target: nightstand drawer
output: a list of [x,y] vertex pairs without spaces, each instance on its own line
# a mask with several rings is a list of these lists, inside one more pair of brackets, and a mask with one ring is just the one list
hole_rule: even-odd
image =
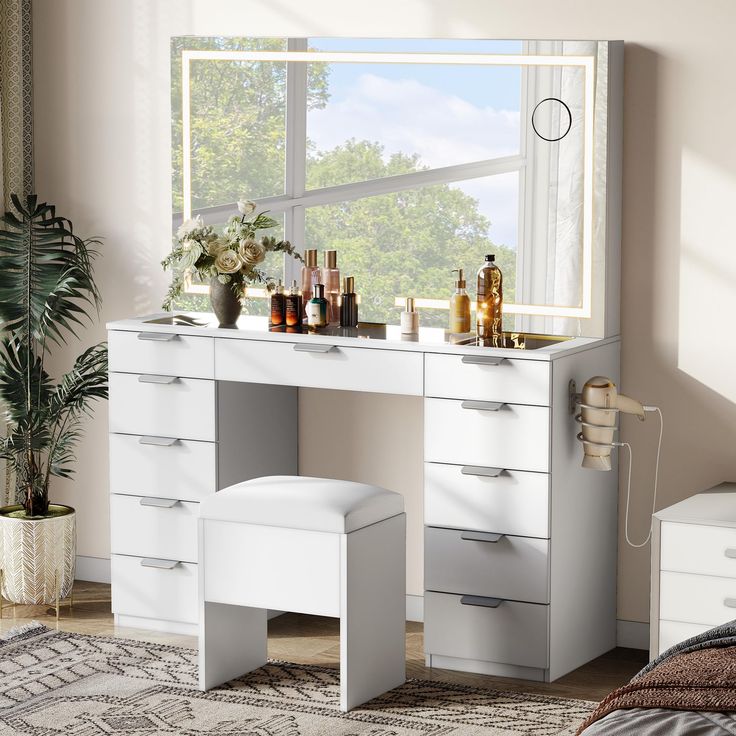
[[449,463],[532,471],[547,472],[549,468],[549,409],[545,407],[518,405],[498,402],[462,401],[443,399],[426,399],[424,429],[425,459],[430,462]]
[[154,436],[111,434],[109,439],[110,447],[110,492],[143,496],[155,496],[186,501],[199,501],[217,491],[217,444],[213,443]]
[[709,630],[712,626],[700,624],[693,624],[670,621],[659,621],[659,640],[658,644],[659,648],[657,654],[661,654],[669,648],[694,636],[696,636]]
[[484,400],[550,406],[550,362],[541,361],[499,358],[495,356],[477,355],[458,356],[454,355],[426,354],[425,359],[425,395],[430,397]]
[[[472,605],[473,600],[457,595],[427,592],[425,596],[425,622],[424,627],[425,649],[429,654],[546,669],[548,662],[548,646],[547,635],[549,606],[503,601],[495,608],[484,605]],[[475,603],[495,603],[490,599],[475,601]]]
[[424,478],[424,520],[427,525],[462,529],[491,530],[505,534],[544,538],[549,538],[549,474],[507,470],[496,468],[425,463]]
[[196,378],[214,378],[214,339],[209,337],[195,337],[167,332],[131,332],[114,330],[109,332],[108,338],[109,348],[109,369],[116,372],[162,374]]
[[500,535],[491,533],[427,527],[425,531],[425,589],[432,591],[483,596],[537,603],[549,603],[548,566],[549,541],[540,539]]
[[197,532],[198,508],[200,504],[152,496],[143,497],[113,494],[110,498],[111,540],[111,553],[117,554],[170,559],[196,564],[198,555]]
[[661,570],[736,578],[736,528],[668,522],[663,522],[661,526]]
[[736,618],[736,579],[692,574],[663,571],[660,576],[659,610],[660,618],[672,621],[716,626]]
[[133,557],[111,554],[112,609],[115,614],[187,623],[198,623],[198,598],[197,565],[173,560]]
[[348,348],[319,343],[297,343],[228,339],[217,339],[215,350],[216,378],[220,380],[358,391],[421,396],[423,392],[423,357],[421,353],[370,348]]
[[216,381],[186,378],[166,375],[141,375],[122,373],[110,373],[109,378],[109,423],[111,432],[165,437],[181,439],[216,441]]

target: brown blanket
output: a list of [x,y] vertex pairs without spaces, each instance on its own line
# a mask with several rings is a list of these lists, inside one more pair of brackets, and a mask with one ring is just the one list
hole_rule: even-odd
[[585,728],[614,710],[637,708],[661,708],[679,710],[724,712],[736,710],[736,645],[722,648],[708,648],[672,656],[659,663],[655,668],[608,695],[579,729],[577,734],[581,734]]

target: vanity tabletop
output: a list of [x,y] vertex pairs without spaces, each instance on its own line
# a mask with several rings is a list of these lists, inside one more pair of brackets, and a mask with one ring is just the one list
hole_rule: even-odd
[[418,335],[402,335],[398,325],[361,324],[356,328],[344,328],[332,326],[314,331],[298,331],[293,328],[270,327],[266,317],[254,316],[241,316],[234,328],[221,328],[211,313],[157,313],[139,317],[108,322],[106,326],[108,330],[174,333],[184,335],[279,342],[325,344],[346,347],[361,347],[415,352],[470,355],[489,355],[546,361],[585,350],[593,346],[618,341],[618,337],[604,338],[544,336],[520,333],[505,333],[508,344],[523,343],[524,347],[488,347],[474,344],[474,335],[455,335],[436,327],[420,327]]
[[716,526],[736,527],[736,483],[730,482],[725,482],[685,499],[673,505],[656,512],[654,516],[661,521],[709,525]]

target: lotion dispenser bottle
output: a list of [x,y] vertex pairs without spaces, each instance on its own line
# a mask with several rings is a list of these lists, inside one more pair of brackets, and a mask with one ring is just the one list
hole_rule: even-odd
[[450,333],[458,334],[471,332],[471,318],[470,299],[466,291],[466,282],[464,278],[464,270],[461,268],[453,271],[453,273],[457,273],[458,277],[455,283],[455,291],[450,300],[450,308],[449,329]]

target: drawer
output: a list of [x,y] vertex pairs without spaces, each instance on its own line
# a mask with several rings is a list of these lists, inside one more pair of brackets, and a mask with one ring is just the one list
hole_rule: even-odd
[[514,536],[506,536],[483,532],[427,527],[425,531],[425,588],[432,591],[492,597],[537,603],[549,603],[548,568],[549,544],[548,540]]
[[544,472],[549,470],[549,409],[545,407],[438,399],[425,399],[424,437],[425,461]]
[[736,578],[736,528],[709,526],[668,522],[663,522],[661,526],[661,569],[665,570]]
[[[169,567],[172,563],[165,560],[157,560],[112,554],[111,559],[112,609],[115,614],[194,624],[198,622],[198,597],[197,564],[177,562]],[[162,565],[161,567],[148,566],[153,564]]]
[[217,491],[217,474],[216,463],[217,447],[216,443],[134,435],[111,434],[109,439],[110,449],[110,493],[152,496],[189,501],[199,501]]
[[663,571],[660,575],[660,618],[666,620],[715,626],[736,618],[736,579]]
[[421,353],[380,349],[339,347],[315,343],[270,342],[232,339],[217,339],[215,349],[215,375],[218,380],[237,381],[406,395],[423,395],[423,357]]
[[679,622],[661,620],[659,623],[659,648],[657,654],[660,654],[676,644],[678,644],[692,637],[708,631],[711,627],[707,625],[683,623]]
[[110,331],[108,336],[109,352],[109,370],[117,372],[160,374],[197,378],[214,378],[214,339],[209,337],[194,337],[163,332],[142,332]]
[[[181,439],[212,441],[216,440],[216,381],[166,376],[111,373],[109,377],[109,420],[111,432],[118,433],[158,436]],[[166,380],[171,382],[155,382],[160,380]]]
[[550,406],[550,362],[541,361],[501,358],[496,356],[476,355],[452,355],[426,354],[425,359],[425,395],[429,397],[469,399]]
[[156,497],[144,497],[113,494],[110,498],[111,540],[111,552],[115,554],[162,558],[192,563],[196,563],[198,554],[197,533],[197,525],[199,504]]
[[425,615],[424,634],[425,650],[430,654],[546,669],[548,663],[548,606],[504,601],[496,608],[461,604],[461,596],[442,593],[427,592],[424,599]]
[[545,538],[549,538],[549,478],[548,474],[519,471],[503,471],[499,473],[497,468],[493,468],[425,463],[424,478],[424,520],[427,525],[462,529],[489,530],[505,534]]

